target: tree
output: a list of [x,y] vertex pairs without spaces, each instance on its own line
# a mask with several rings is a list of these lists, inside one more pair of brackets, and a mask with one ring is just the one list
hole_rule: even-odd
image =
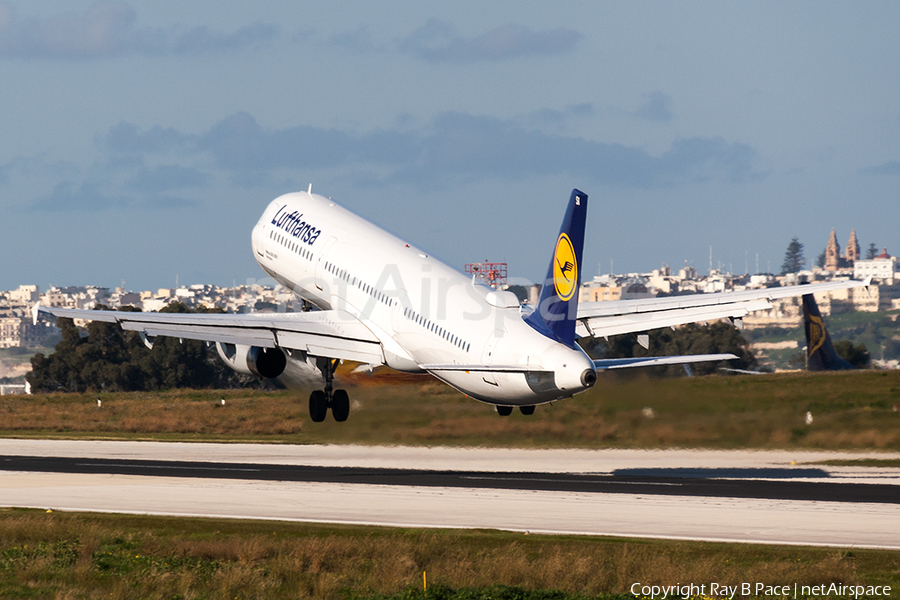
[[874,259],[879,255],[877,247],[875,243],[870,243],[867,249],[865,259],[868,260],[872,260]]
[[[145,391],[177,388],[244,387],[256,383],[256,378],[239,374],[224,365],[204,342],[166,337],[158,337],[150,350],[146,347],[137,332],[122,330],[117,324],[95,321],[89,323],[84,336],[71,319],[59,318],[56,323],[62,331],[62,339],[57,345],[53,354],[46,356],[40,353],[32,357],[32,371],[25,376],[35,391]],[[171,303],[160,312],[191,312],[183,303]],[[110,310],[99,305],[96,310]],[[129,306],[121,310],[134,310]]]
[[[726,362],[706,362],[690,364],[691,371],[697,375],[706,375],[718,372],[720,366],[740,369],[751,370],[757,367],[756,359],[742,335],[733,325],[723,322],[718,322],[705,326],[690,324],[679,327],[675,330],[663,329],[651,332],[650,345],[646,350],[637,343],[634,336],[630,334],[613,336],[608,340],[589,338],[584,342],[591,345],[586,349],[590,356],[598,358],[617,358],[724,353],[734,353],[739,359]],[[673,365],[664,367],[646,367],[638,369],[628,369],[634,373],[646,372],[656,376],[685,376],[684,365]]]
[[824,249],[823,252],[817,257],[816,261],[816,265],[820,268],[824,268],[826,263],[826,252]]
[[848,340],[839,340],[834,342],[834,349],[839,356],[855,367],[860,368],[865,368],[869,366],[871,359],[870,353],[864,343],[853,344],[853,342]]
[[803,244],[799,242],[798,237],[794,236],[787,248],[781,272],[782,276],[789,273],[796,273],[800,271],[805,263],[805,259],[803,255]]

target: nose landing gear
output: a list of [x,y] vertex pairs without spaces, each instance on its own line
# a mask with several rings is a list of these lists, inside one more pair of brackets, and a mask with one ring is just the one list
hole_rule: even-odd
[[334,371],[339,363],[337,359],[319,359],[318,366],[322,372],[325,380],[324,390],[315,390],[310,394],[309,403],[309,412],[312,422],[320,422],[325,421],[329,407],[336,422],[346,422],[350,411],[349,396],[346,390],[341,389],[333,390]]

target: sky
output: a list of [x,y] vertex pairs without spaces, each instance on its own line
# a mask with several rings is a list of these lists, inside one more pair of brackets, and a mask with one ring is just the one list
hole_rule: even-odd
[[328,197],[462,270],[468,261],[506,261],[516,282],[543,278],[571,189],[578,187],[590,196],[582,274],[639,272],[691,264],[704,274],[712,264],[731,272],[778,271],[792,237],[799,237],[810,265],[825,247],[832,227],[843,249],[853,227],[864,251],[870,243],[900,255],[900,2],[567,2],[316,2],[41,1],[0,1],[0,290],[24,284],[121,286],[137,291],[194,283],[233,285],[264,279],[250,252],[250,230],[267,204],[282,193],[308,189]]

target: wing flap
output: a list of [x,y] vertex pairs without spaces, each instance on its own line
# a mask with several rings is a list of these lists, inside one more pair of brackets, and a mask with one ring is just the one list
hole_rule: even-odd
[[338,342],[316,343],[307,343],[305,349],[308,354],[315,356],[323,356],[348,360],[374,365],[383,365],[385,361],[380,344],[345,339]]
[[150,337],[162,336],[175,337],[186,339],[257,346],[265,348],[276,348],[275,336],[271,330],[258,328],[238,328],[223,326],[189,325],[181,324],[153,323],[125,321],[119,321],[120,326],[125,330],[141,332]]

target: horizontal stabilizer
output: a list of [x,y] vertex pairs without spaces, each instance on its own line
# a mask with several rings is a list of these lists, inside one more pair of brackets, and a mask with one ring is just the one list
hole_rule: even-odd
[[641,357],[593,360],[594,366],[598,371],[625,368],[655,366],[701,362],[738,359],[735,354],[706,354],[702,355],[668,356],[662,357]]

